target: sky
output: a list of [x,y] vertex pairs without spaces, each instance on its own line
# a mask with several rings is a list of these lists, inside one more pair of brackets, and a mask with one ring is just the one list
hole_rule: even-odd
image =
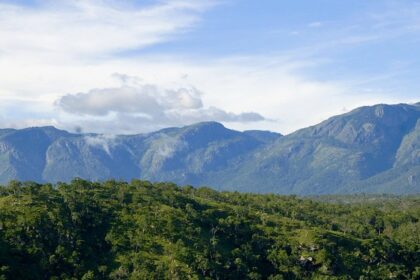
[[420,100],[420,0],[301,0],[297,1],[281,0],[137,0],[22,0],[16,1],[0,0],[0,128],[18,128],[49,125],[68,130],[109,134],[130,134],[148,132],[166,127],[181,126],[203,121],[218,121],[230,128],[239,130],[258,129],[275,131],[287,134],[304,127],[316,124],[334,115],[347,112],[357,107],[382,103],[414,103]]

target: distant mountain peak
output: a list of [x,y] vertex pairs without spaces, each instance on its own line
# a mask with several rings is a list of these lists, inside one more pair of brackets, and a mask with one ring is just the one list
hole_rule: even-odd
[[226,127],[222,124],[218,122],[214,121],[204,121],[206,122],[201,122],[186,126],[182,127],[184,128],[188,128],[205,129],[226,129]]
[[172,127],[164,128],[154,132],[152,132],[148,135],[172,134],[176,134],[180,132],[186,133],[189,132],[194,131],[225,130],[229,130],[226,128],[220,123],[213,121],[207,121],[205,122],[200,122],[180,127]]
[[190,135],[199,135],[204,137],[208,137],[216,139],[218,138],[222,138],[230,134],[235,133],[233,134],[239,133],[239,132],[226,128],[225,126],[220,123],[212,121],[208,121],[210,122],[202,122],[182,127],[180,130],[183,134]]

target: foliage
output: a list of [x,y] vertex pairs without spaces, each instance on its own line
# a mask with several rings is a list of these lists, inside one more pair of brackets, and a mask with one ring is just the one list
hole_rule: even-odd
[[78,179],[68,184],[57,185],[11,182],[8,186],[0,188],[0,279],[272,279],[420,279],[420,197],[390,197],[375,199],[362,197],[318,198],[300,198],[293,196],[263,195],[226,192],[219,192],[206,188],[179,187],[169,183],[153,184],[149,182],[136,180],[129,183],[112,181],[94,183]]

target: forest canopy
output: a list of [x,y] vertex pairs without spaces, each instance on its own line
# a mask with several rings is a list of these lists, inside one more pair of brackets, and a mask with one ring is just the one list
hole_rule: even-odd
[[420,197],[369,196],[300,198],[295,196],[264,195],[232,192],[220,192],[207,188],[180,187],[170,183],[153,183],[136,180],[129,183],[113,181],[99,183],[77,179],[69,183],[49,184],[23,183],[14,181],[0,188],[0,279],[260,279],[420,279]]

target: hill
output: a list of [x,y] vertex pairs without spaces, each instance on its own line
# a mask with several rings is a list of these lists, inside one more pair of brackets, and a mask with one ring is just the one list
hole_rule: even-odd
[[325,198],[335,203],[320,202],[320,197],[314,200],[285,196],[219,192],[206,188],[179,187],[173,184],[153,184],[145,181],[92,183],[78,179],[68,184],[61,183],[55,188],[49,184],[11,182],[7,187],[0,187],[0,279],[226,279],[420,279],[420,197],[381,197],[369,196]]

